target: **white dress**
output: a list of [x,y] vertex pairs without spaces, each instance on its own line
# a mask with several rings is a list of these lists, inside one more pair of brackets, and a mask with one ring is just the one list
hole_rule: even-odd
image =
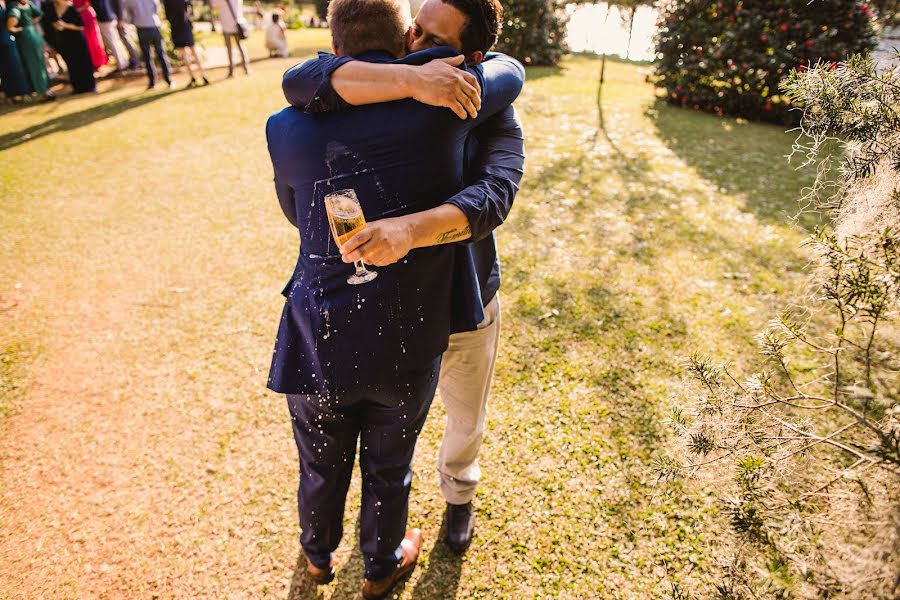
[[284,57],[288,55],[286,38],[284,30],[280,24],[272,22],[268,26],[266,30],[266,48],[271,51],[277,52],[279,56]]
[[237,34],[238,30],[237,24],[233,16],[226,3],[230,2],[232,8],[235,15],[240,23],[246,24],[243,14],[243,0],[212,0],[214,8],[217,10],[223,33],[230,34]]

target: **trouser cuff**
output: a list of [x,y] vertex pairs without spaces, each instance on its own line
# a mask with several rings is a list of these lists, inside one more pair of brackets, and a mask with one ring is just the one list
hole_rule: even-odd
[[365,563],[365,579],[372,581],[376,581],[384,578],[392,574],[396,569],[400,561],[397,559],[386,559],[371,557],[366,557]]

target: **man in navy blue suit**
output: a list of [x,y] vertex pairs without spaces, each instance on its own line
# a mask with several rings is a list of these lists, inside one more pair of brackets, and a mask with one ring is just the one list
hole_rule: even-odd
[[[287,394],[300,461],[298,504],[302,531],[301,541],[313,579],[322,583],[332,578],[331,553],[341,541],[344,502],[351,475],[358,437],[363,480],[359,541],[366,563],[363,596],[379,599],[414,568],[422,538],[418,531],[405,532],[414,445],[434,394],[441,360],[454,322],[453,277],[456,254],[452,241],[470,234],[465,210],[446,201],[464,188],[463,162],[466,140],[472,129],[510,104],[520,92],[525,72],[516,61],[504,57],[492,60],[490,70],[479,65],[468,69],[481,90],[479,116],[462,122],[449,111],[406,100],[315,116],[290,107],[270,117],[266,128],[278,197],[285,215],[300,230],[300,255],[287,294],[270,373],[269,388]],[[371,63],[387,63],[405,54],[405,35],[409,26],[408,4],[403,0],[332,0],[329,11],[335,54]],[[384,264],[374,282],[349,287],[345,281],[352,272],[330,235],[323,200],[327,193],[348,188],[355,189],[371,229],[386,241],[372,263]],[[391,260],[393,239],[405,245],[402,261]]]
[[[447,418],[437,465],[441,489],[447,503],[442,530],[443,538],[452,551],[463,554],[471,543],[475,522],[472,500],[481,476],[478,456],[484,432],[488,396],[497,355],[500,328],[499,265],[493,232],[509,214],[523,172],[524,144],[522,128],[511,105],[475,128],[467,143],[467,180],[473,184],[446,201],[465,211],[470,231],[461,233],[456,249],[454,294],[458,301],[457,322],[442,358],[439,387]],[[408,48],[413,51],[448,45],[455,56],[411,67],[409,58],[389,64],[355,61],[325,53],[288,70],[282,79],[285,96],[292,105],[313,113],[343,110],[353,105],[396,100],[409,96],[427,104],[448,107],[461,118],[476,115],[481,97],[473,76],[451,66],[464,61],[473,65],[494,57],[488,52],[497,37],[503,9],[496,0],[425,0],[408,36]],[[361,258],[370,263],[387,264],[401,258],[405,250],[402,235],[390,240],[373,227],[342,247],[345,260]]]

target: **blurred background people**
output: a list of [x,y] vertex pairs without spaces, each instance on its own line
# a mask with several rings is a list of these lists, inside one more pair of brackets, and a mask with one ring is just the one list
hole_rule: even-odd
[[92,64],[95,71],[109,62],[104,48],[101,41],[100,31],[98,26],[96,13],[92,7],[89,0],[73,0],[74,6],[79,12],[83,25],[83,33],[87,43],[90,54]]
[[164,47],[160,29],[159,6],[158,0],[123,0],[123,8],[126,20],[137,28],[139,43],[149,81],[148,89],[154,88],[156,83],[156,74],[151,51],[152,46],[161,65],[163,77],[169,87],[174,88],[174,83],[171,78],[170,68]]
[[243,16],[243,0],[211,0],[218,14],[224,37],[228,60],[228,77],[232,77],[234,69],[232,54],[232,40],[235,43],[240,54],[242,66],[245,74],[249,74],[249,65],[245,50],[242,44],[242,31],[246,31],[247,26]]
[[[201,59],[196,51],[192,23],[192,3],[188,0],[164,0],[164,8],[166,17],[170,24],[171,36],[174,47],[187,67],[191,78],[189,87],[210,84],[205,75]],[[196,64],[198,71],[198,78],[195,78],[192,62]]]
[[124,71],[128,65],[125,53],[119,38],[116,21],[116,17],[111,0],[90,0],[90,3],[95,13],[100,34],[104,46],[109,55],[111,55],[116,64],[116,70],[119,74]]
[[138,54],[127,27],[122,4],[122,0],[111,0],[111,4],[116,18],[116,27],[120,41],[128,54],[128,61],[127,70],[133,70],[140,68],[140,62]]
[[25,96],[29,95],[32,90],[19,54],[15,40],[12,35],[7,29],[7,7],[6,0],[0,0],[0,85],[6,97],[15,103],[23,102]]
[[53,45],[66,64],[74,94],[96,92],[96,85],[93,65],[87,40],[85,34],[82,13],[77,10],[69,0],[53,0],[44,4],[45,11],[46,31],[55,31],[51,37]]
[[266,47],[269,52],[269,57],[277,56],[284,57],[288,56],[287,42],[284,24],[277,12],[273,12],[271,16],[271,21],[266,30]]
[[40,9],[32,5],[26,0],[20,0],[8,7],[6,16],[7,20],[6,27],[15,37],[18,52],[34,93],[42,95],[49,100],[55,99],[55,95],[50,89],[50,81],[46,66],[43,44],[43,39],[36,29],[34,23],[40,20],[43,14]]

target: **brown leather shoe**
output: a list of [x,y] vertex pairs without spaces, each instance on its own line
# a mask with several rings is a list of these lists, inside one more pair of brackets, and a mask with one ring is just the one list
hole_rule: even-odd
[[335,576],[334,568],[330,565],[328,569],[322,569],[317,567],[310,562],[307,557],[307,573],[310,579],[317,585],[325,585],[334,580]]
[[422,537],[420,529],[414,529],[407,532],[401,544],[403,556],[394,572],[388,576],[379,580],[373,581],[366,579],[361,590],[365,600],[381,600],[387,596],[398,582],[412,572],[415,568],[422,543]]

